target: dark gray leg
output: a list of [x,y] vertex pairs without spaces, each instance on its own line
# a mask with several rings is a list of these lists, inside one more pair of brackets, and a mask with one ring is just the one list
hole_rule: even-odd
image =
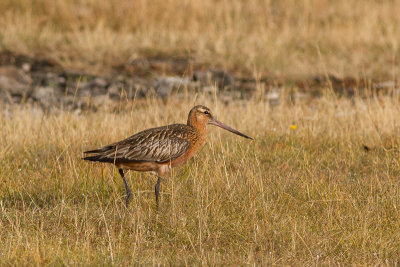
[[125,199],[126,203],[127,208],[128,206],[132,196],[132,194],[128,184],[124,176],[124,174],[123,169],[118,169],[121,176],[125,185],[126,190],[126,194],[127,194]]
[[155,191],[156,203],[157,209],[159,205],[159,198],[160,184],[162,179],[159,175],[158,178],[157,182],[155,186]]

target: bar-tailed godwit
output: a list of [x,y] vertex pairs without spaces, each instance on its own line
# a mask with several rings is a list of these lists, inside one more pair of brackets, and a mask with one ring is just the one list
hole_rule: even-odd
[[155,193],[157,208],[159,201],[159,195],[161,179],[169,172],[171,168],[183,164],[193,156],[204,143],[207,133],[206,124],[213,124],[245,138],[252,139],[252,138],[230,127],[215,119],[210,109],[199,104],[191,109],[188,116],[187,124],[174,124],[145,130],[118,142],[105,146],[101,148],[84,152],[85,154],[84,160],[111,163],[117,167],[125,185],[126,191],[126,206],[130,202],[132,194],[124,175],[124,170],[146,171],[153,171],[157,173],[158,179],[155,188]]

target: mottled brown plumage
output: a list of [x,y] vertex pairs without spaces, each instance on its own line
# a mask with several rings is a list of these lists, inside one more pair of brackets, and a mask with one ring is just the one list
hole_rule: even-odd
[[83,159],[85,160],[112,163],[119,168],[119,172],[124,182],[127,191],[126,204],[128,205],[131,198],[131,191],[124,176],[123,169],[128,169],[138,171],[155,171],[158,175],[158,180],[155,189],[157,206],[158,206],[159,190],[161,179],[171,168],[182,164],[194,156],[196,152],[203,144],[206,138],[206,124],[213,124],[249,139],[251,138],[225,125],[214,118],[209,108],[199,105],[191,109],[188,116],[187,124],[174,124],[145,130],[123,140],[97,149],[83,152],[87,155]]
[[116,143],[111,144],[100,149],[84,152],[94,154],[95,161],[108,162],[117,164],[135,162],[152,162],[163,163],[171,161],[183,155],[189,148],[191,143],[187,140],[192,136],[196,136],[196,132],[195,129],[186,125],[177,124],[167,126],[149,129],[138,133],[128,138]]

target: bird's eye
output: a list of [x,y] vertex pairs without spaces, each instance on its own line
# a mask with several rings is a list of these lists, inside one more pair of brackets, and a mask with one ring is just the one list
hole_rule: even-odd
[[207,110],[203,112],[205,113],[203,114],[209,115],[210,114]]

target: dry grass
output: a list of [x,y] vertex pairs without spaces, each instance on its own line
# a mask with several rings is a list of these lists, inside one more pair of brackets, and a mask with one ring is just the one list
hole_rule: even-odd
[[[351,265],[397,264],[400,253],[400,197],[399,134],[400,98],[383,96],[364,99],[357,97],[353,100],[338,98],[327,93],[324,97],[306,103],[299,101],[292,103],[285,95],[280,106],[272,108],[262,99],[254,99],[248,102],[233,102],[227,105],[210,96],[198,96],[195,102],[189,96],[179,99],[172,97],[165,102],[151,98],[142,102],[124,103],[125,108],[116,113],[103,112],[79,114],[65,112],[47,115],[30,108],[16,108],[8,115],[0,114],[0,161],[0,261],[2,265],[95,265],[168,264],[179,265],[254,264],[305,265],[324,264]],[[188,164],[174,171],[171,178],[163,183],[160,211],[156,213],[153,189],[156,178],[148,174],[130,172],[128,180],[134,193],[130,208],[125,208],[123,184],[115,169],[109,166],[84,162],[80,159],[82,151],[122,138],[148,127],[186,120],[187,112],[195,103],[203,103],[211,107],[221,120],[255,137],[255,141],[249,141],[210,126],[208,145]],[[363,151],[362,144],[370,146],[370,152]],[[290,129],[291,123],[299,127],[295,130]]]
[[[400,195],[399,136],[400,98],[394,89],[391,96],[380,95],[363,98],[357,95],[352,99],[336,97],[328,89],[322,97],[307,101],[293,98],[283,91],[280,106],[272,107],[263,97],[264,91],[261,85],[252,100],[223,103],[217,95],[171,96],[167,99],[123,100],[114,113],[107,104],[99,112],[57,112],[49,114],[32,107],[12,107],[0,115],[0,265],[116,265],[147,264],[190,265],[247,264],[308,265],[320,264],[351,265],[397,265],[400,259]],[[308,76],[321,73],[360,78],[396,78],[399,73],[397,66],[399,49],[400,5],[395,1],[322,0],[318,1],[222,1],[204,0],[200,1],[60,0],[0,0],[0,48],[20,53],[54,58],[69,68],[100,72],[142,56],[190,57],[207,65],[279,76]],[[171,177],[163,183],[160,211],[156,213],[153,189],[156,178],[148,174],[130,172],[128,180],[133,190],[133,200],[129,209],[124,206],[124,188],[120,177],[112,166],[84,162],[80,159],[82,151],[118,140],[145,128],[186,120],[187,113],[194,104],[205,104],[212,108],[219,119],[254,137],[254,142],[211,128],[207,145],[190,163],[173,171]],[[363,144],[372,148],[365,152]]]
[[0,48],[35,55],[48,56],[58,60],[65,66],[76,69],[83,69],[95,72],[105,71],[112,66],[122,64],[137,57],[158,55],[192,57],[197,61],[213,66],[220,66],[232,69],[263,72],[278,76],[308,76],[326,72],[339,76],[354,76],[360,78],[391,78],[399,74],[398,61],[400,34],[400,4],[396,1],[374,1],[338,0],[300,1],[294,0],[272,1],[265,0],[245,1],[241,0],[225,1],[204,0],[200,1],[162,0],[149,1],[113,0],[104,1],[90,0],[1,0],[0,5],[2,12],[0,19]]

